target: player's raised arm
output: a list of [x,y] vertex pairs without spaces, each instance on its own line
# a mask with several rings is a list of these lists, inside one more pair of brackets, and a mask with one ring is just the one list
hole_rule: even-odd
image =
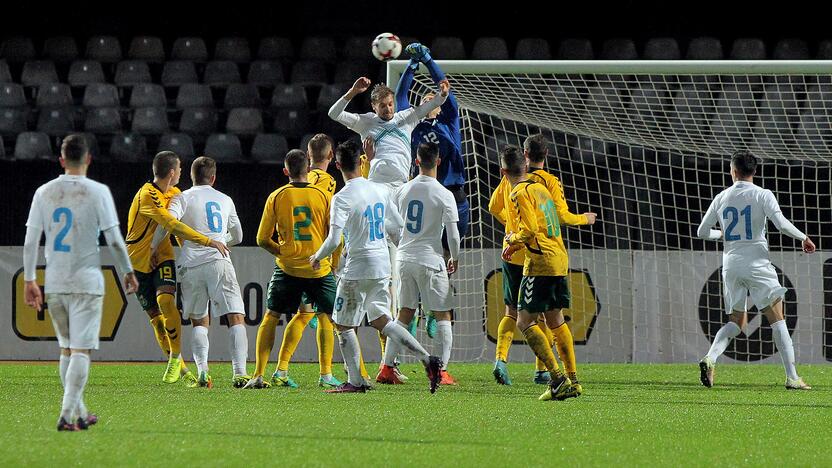
[[594,224],[597,215],[595,213],[589,212],[579,215],[572,213],[565,198],[562,185],[559,180],[550,192],[552,194],[557,214],[561,223],[567,225],[590,225]]
[[787,235],[792,238],[802,242],[803,250],[807,253],[811,253],[815,251],[816,247],[806,234],[801,231],[795,226],[783,215],[779,204],[771,191],[765,189],[763,204],[766,215],[780,232]]
[[[419,43],[412,43],[405,49],[412,57],[411,61],[417,60],[426,66],[434,82],[438,85],[443,81],[447,80],[446,76],[439,66],[432,58],[429,48]],[[437,118],[450,127],[453,135],[458,135],[459,127],[459,107],[453,92],[449,92],[448,98],[442,105],[442,111]]]
[[360,77],[353,85],[348,92],[332,105],[328,113],[330,118],[338,122],[355,131],[360,132],[357,128],[361,120],[358,114],[350,113],[345,110],[350,101],[355,97],[368,89],[371,83],[370,79],[365,77]]
[[429,101],[425,102],[414,108],[412,112],[405,117],[405,123],[414,124],[414,125],[427,116],[432,111],[442,105],[448,97],[450,90],[450,83],[446,80],[439,83],[439,94]]
[[419,62],[413,59],[411,59],[403,74],[400,77],[395,91],[396,103],[396,111],[398,112],[411,108],[408,97],[413,82],[415,70],[418,69]]
[[697,230],[697,237],[707,240],[718,240],[722,238],[722,231],[715,229],[711,229],[718,221],[718,216],[716,204],[716,198],[711,204]]

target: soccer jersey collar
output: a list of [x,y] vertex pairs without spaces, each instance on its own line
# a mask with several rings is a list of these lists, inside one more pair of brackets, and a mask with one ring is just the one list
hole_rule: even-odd
[[75,175],[63,174],[59,176],[59,179],[63,180],[67,180],[71,181],[84,179],[87,177],[83,175]]

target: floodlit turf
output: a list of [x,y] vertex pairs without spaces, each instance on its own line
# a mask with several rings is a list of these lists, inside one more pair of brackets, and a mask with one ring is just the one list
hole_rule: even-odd
[[584,365],[580,368],[585,395],[565,402],[538,402],[537,397],[545,387],[531,383],[532,365],[509,364],[513,387],[495,385],[488,365],[455,364],[451,369],[461,385],[442,388],[434,396],[428,393],[426,379],[416,365],[403,366],[411,380],[407,385],[381,386],[366,395],[327,395],[317,387],[317,365],[292,365],[291,374],[301,389],[236,390],[230,387],[229,364],[212,365],[213,390],[162,384],[163,364],[94,364],[86,398],[88,406],[102,418],[99,424],[82,433],[56,433],[55,426],[61,398],[56,364],[0,364],[0,460],[3,466],[84,464],[93,465],[259,466],[263,465],[394,466],[531,466],[635,464],[640,465],[827,465],[832,463],[832,370],[827,366],[800,366],[802,376],[816,388],[809,392],[785,391],[780,366],[718,365],[716,387],[708,389],[699,386],[697,365]]

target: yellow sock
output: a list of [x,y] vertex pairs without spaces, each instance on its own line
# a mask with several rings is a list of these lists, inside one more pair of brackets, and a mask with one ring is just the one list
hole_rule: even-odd
[[266,313],[263,318],[259,326],[256,339],[256,360],[255,371],[253,377],[263,376],[267,365],[270,354],[274,344],[275,338],[276,327],[278,323],[279,319],[271,314]]
[[[542,329],[541,330],[546,336],[551,348],[554,346],[554,336],[551,330],[544,323],[538,322],[538,326]],[[547,370],[545,365],[540,359],[536,358],[536,371],[545,371]]]
[[157,295],[156,300],[160,311],[165,318],[165,326],[170,342],[171,355],[178,356],[181,354],[181,316],[176,305],[175,296],[169,293],[162,293]]
[[369,375],[366,369],[365,364],[362,353],[359,345],[359,358],[360,372],[363,378],[365,379],[369,379]]
[[385,354],[386,341],[386,337],[379,331],[377,331],[379,340],[382,359],[383,361],[384,352]]
[[334,342],[333,325],[329,317],[326,313],[320,313],[318,317],[317,337],[320,373],[322,375],[332,374],[332,360],[334,348]]
[[554,354],[542,330],[537,325],[533,325],[523,331],[527,343],[533,351],[537,357],[543,361],[552,376],[558,376],[562,374],[555,360]]
[[576,360],[574,350],[574,341],[570,330],[567,324],[564,323],[552,330],[554,336],[558,354],[570,379],[577,381],[577,377]]
[[288,323],[284,333],[281,346],[279,352],[277,370],[282,371],[287,371],[289,362],[301,340],[303,332],[310,320],[314,317],[314,313],[303,312],[299,310]]
[[509,316],[504,316],[501,320],[498,327],[498,333],[496,347],[496,359],[498,360],[507,361],[508,353],[514,337],[514,332],[516,325],[516,319]]
[[150,323],[154,332],[158,344],[167,359],[170,354],[170,342],[165,327],[165,319],[163,315],[158,315],[150,319]]

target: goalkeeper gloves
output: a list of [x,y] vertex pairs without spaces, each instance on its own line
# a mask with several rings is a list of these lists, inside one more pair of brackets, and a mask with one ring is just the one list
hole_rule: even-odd
[[413,43],[408,45],[404,50],[410,55],[412,60],[418,60],[419,62],[426,63],[432,60],[429,48],[419,43]]

